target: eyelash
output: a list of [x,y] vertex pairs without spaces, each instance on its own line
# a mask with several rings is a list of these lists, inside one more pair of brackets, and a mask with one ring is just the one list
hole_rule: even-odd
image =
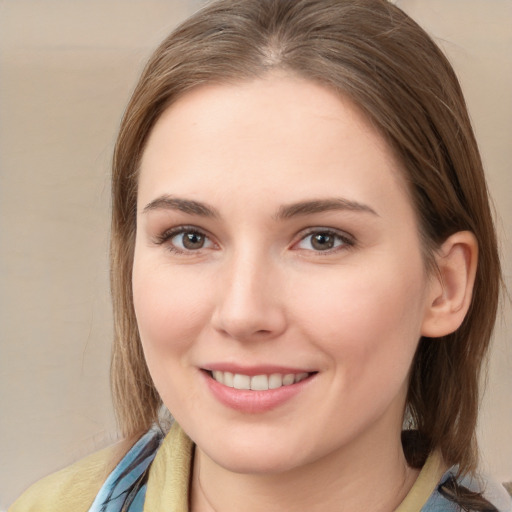
[[168,242],[173,238],[181,234],[185,234],[185,233],[198,235],[203,237],[207,240],[210,240],[210,237],[200,229],[194,226],[181,226],[174,228],[170,229],[155,237],[155,243],[158,245],[163,245],[168,243],[168,249],[171,252],[177,254],[186,254],[197,253],[202,249],[195,250],[184,250],[177,247],[173,244]]
[[[355,246],[355,241],[353,237],[344,232],[342,232],[328,228],[315,227],[307,230],[304,232],[300,233],[300,238],[298,242],[294,243],[294,246],[296,246],[308,238],[317,235],[324,235],[332,237],[337,241],[342,241],[339,245],[330,249],[322,250],[316,250],[318,251],[311,250],[315,255],[319,256],[330,255],[337,252],[349,249]],[[305,249],[304,250],[309,252],[309,250]]]
[[[299,240],[292,245],[293,248],[308,238],[317,235],[324,235],[334,237],[335,241],[341,241],[341,244],[332,248],[324,250],[297,249],[313,253],[318,256],[329,255],[334,253],[352,248],[355,244],[354,238],[346,233],[335,230],[331,228],[311,228],[299,234]],[[202,230],[194,226],[180,226],[168,230],[156,236],[154,242],[158,245],[163,245],[168,243],[168,250],[173,253],[182,255],[185,254],[199,253],[203,247],[196,250],[183,250],[168,242],[173,238],[181,234],[194,234],[203,237],[211,242],[210,237]]]

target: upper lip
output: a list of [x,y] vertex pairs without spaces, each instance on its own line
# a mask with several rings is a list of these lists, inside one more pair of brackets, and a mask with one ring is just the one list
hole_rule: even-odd
[[311,373],[315,371],[307,368],[283,366],[271,364],[267,365],[268,364],[246,366],[233,363],[224,363],[220,362],[205,365],[200,368],[209,371],[215,371],[230,372],[234,374],[240,374],[249,376],[279,374],[290,374]]

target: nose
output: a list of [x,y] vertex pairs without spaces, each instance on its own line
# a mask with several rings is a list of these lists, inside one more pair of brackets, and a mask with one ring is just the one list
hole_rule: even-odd
[[276,338],[286,330],[287,322],[280,278],[278,269],[263,258],[257,261],[254,257],[241,255],[226,265],[226,269],[219,276],[217,302],[212,317],[212,322],[215,329],[223,334],[239,341],[262,340]]

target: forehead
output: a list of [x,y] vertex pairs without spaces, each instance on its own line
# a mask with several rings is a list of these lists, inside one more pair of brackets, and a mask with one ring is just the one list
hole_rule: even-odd
[[403,194],[405,189],[399,164],[387,144],[362,114],[350,101],[324,86],[297,77],[280,74],[238,84],[201,86],[186,94],[164,112],[152,130],[142,158],[139,185],[139,200],[149,200],[162,193],[185,193],[193,197],[208,195],[232,200],[234,190],[238,193],[252,191],[272,199],[300,200],[304,194],[322,196],[334,191],[356,201],[359,195],[377,196],[390,189]]

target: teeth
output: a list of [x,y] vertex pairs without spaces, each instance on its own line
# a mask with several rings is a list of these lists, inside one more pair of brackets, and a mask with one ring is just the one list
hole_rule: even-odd
[[254,376],[249,380],[251,380],[250,387],[251,390],[268,390],[269,387],[268,378],[266,375],[256,375],[258,376]]
[[[224,371],[223,384],[230,387],[233,387],[234,376],[233,373],[229,372],[225,372]],[[219,373],[223,373],[223,372],[219,372]]]
[[293,374],[287,374],[283,376],[283,386],[287,386],[293,384],[295,381],[295,375]]
[[280,374],[273,374],[269,376],[269,389],[276,389],[282,386],[283,382],[282,375]]
[[230,372],[225,372],[216,370],[212,372],[212,376],[216,381],[229,387],[241,390],[246,390],[265,391],[270,389],[274,389],[300,382],[310,375],[306,372],[295,374],[278,374],[249,376],[242,374],[234,374]]
[[238,374],[234,374],[233,381],[233,387],[236,389],[243,390],[247,390],[251,389],[251,377],[246,375]]

